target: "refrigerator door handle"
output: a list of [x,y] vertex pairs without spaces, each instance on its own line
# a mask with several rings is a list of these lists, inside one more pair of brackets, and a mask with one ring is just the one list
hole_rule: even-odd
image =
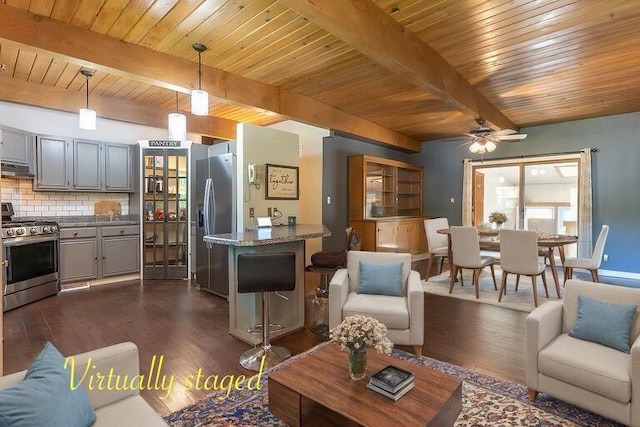
[[204,195],[204,234],[207,235],[211,234],[210,224],[210,220],[211,200],[210,190],[212,186],[212,182],[211,178],[207,178],[205,182]]

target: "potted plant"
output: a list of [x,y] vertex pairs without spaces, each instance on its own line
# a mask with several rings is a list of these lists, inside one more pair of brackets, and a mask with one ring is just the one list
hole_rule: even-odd
[[495,211],[497,212],[492,212],[489,216],[489,222],[491,223],[495,223],[497,228],[497,229],[501,229],[503,224],[508,221],[508,219],[505,213],[499,212]]

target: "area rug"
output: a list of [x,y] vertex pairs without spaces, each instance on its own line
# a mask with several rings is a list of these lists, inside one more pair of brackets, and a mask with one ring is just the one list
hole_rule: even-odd
[[[531,279],[525,276],[521,276],[518,291],[515,290],[516,275],[509,274],[507,278],[507,291],[500,302],[498,302],[498,292],[494,288],[490,270],[487,266],[481,273],[479,281],[480,282],[479,299],[475,298],[475,289],[472,285],[472,270],[465,269],[463,277],[464,286],[460,286],[460,281],[456,281],[452,294],[449,293],[450,276],[449,271],[422,281],[424,292],[450,297],[474,301],[481,303],[490,304],[516,310],[529,312],[534,309]],[[546,297],[541,277],[537,277],[537,285],[538,305],[548,300],[557,300],[554,281],[549,266],[544,274],[546,274],[549,298]],[[496,265],[495,271],[497,286],[499,290],[502,277],[502,270]],[[559,271],[560,297],[562,297],[562,289],[563,275]]]
[[[622,425],[543,394],[533,404],[528,400],[526,386],[501,380],[470,370],[426,357],[420,357],[394,348],[393,356],[463,379],[463,407],[455,425],[460,427],[501,426],[618,426]],[[287,365],[329,343],[322,343],[308,351],[292,358],[264,373],[260,391],[235,391],[225,400],[218,399],[224,392],[214,394],[199,402],[166,416],[165,420],[173,427],[214,426],[287,426],[268,411],[268,373]]]

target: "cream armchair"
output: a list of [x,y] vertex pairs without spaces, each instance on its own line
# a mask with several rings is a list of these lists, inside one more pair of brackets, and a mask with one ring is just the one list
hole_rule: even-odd
[[640,350],[640,315],[636,312],[630,331],[630,354],[603,345],[569,336],[568,332],[574,327],[578,314],[578,294],[603,302],[640,306],[640,289],[636,289],[571,279],[567,281],[563,301],[548,301],[529,314],[526,322],[527,344],[527,355],[526,382],[531,400],[537,399],[539,391],[631,426],[640,426]]
[[[388,329],[387,337],[395,344],[413,346],[416,354],[421,356],[424,339],[424,295],[419,273],[411,270],[411,255],[407,253],[389,253],[379,252],[349,251],[347,255],[347,268],[338,270],[333,277],[330,283],[329,300],[329,326],[331,330],[341,323],[343,319],[349,316],[358,314],[372,317],[386,325]],[[356,293],[360,280],[360,261],[364,261],[381,264],[402,262],[402,296],[395,296],[362,294]]]

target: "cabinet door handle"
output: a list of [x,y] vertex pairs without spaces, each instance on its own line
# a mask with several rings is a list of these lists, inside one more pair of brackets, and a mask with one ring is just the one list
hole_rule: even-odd
[[77,236],[78,234],[78,232],[74,232],[74,234],[72,235]]
[[121,228],[120,233],[124,233],[124,229],[122,229]]
[[104,255],[102,258],[103,260],[107,258],[105,257]]
[[95,260],[98,260],[98,257],[95,257]]

